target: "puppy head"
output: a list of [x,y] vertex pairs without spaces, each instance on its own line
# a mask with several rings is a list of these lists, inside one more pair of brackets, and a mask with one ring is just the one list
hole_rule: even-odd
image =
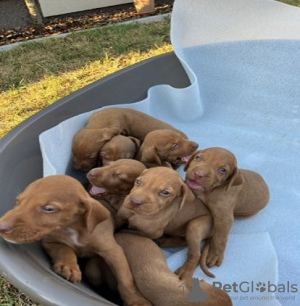
[[83,128],[78,132],[74,136],[72,145],[73,159],[73,167],[78,170],[88,171],[92,168],[97,165],[97,160],[99,152],[102,146],[111,139],[115,135],[119,134],[119,130],[114,128],[92,129]]
[[143,171],[141,175],[136,179],[135,184],[129,194],[125,199],[123,205],[128,209],[132,210],[136,213],[142,215],[151,215],[155,214],[171,205],[178,205],[179,210],[187,200],[187,202],[194,200],[194,196],[177,172],[170,168],[162,167],[154,167]]
[[93,186],[89,191],[92,196],[104,196],[110,194],[128,194],[133,186],[136,179],[146,168],[141,162],[135,160],[129,159],[120,159],[115,161],[114,161],[105,166],[92,169],[88,172],[87,177],[89,181]]
[[191,189],[201,191],[209,191],[219,186],[223,186],[227,188],[233,186],[242,184],[243,179],[237,167],[237,161],[233,153],[223,148],[213,147],[214,148],[209,148],[195,152],[190,158],[184,169],[186,172],[186,183]]
[[[70,177],[63,175],[55,175],[39,179],[32,183],[17,197],[17,201],[14,208],[0,218],[0,235],[6,240],[13,243],[26,243],[40,240],[52,232],[66,228],[77,222],[81,222],[82,226],[86,226],[89,231],[92,231],[96,224],[103,221],[109,217],[109,212],[100,204],[91,198],[80,183],[76,180]],[[92,211],[95,204],[97,207],[97,211],[94,215]]]
[[117,135],[112,138],[102,146],[101,150],[100,148],[99,158],[102,162],[102,165],[106,166],[109,162],[118,160],[119,159],[132,159],[135,155],[137,151],[139,148],[141,142],[139,139],[129,136],[129,137],[121,135]]
[[163,162],[168,162],[174,166],[179,166],[187,162],[189,156],[197,150],[198,144],[185,138],[181,135],[171,130],[156,130],[147,134],[143,143],[141,147],[141,161],[145,163],[155,163],[158,165],[162,165]]

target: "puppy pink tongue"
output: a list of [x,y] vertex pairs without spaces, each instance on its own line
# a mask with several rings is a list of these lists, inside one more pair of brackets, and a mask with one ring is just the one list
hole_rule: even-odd
[[91,195],[100,195],[106,192],[106,189],[94,186],[93,185],[89,192]]
[[187,179],[186,182],[188,186],[192,189],[196,190],[203,189],[203,187],[194,181],[193,181],[189,179]]
[[183,163],[187,163],[188,159],[190,158],[188,157],[181,157],[181,162]]

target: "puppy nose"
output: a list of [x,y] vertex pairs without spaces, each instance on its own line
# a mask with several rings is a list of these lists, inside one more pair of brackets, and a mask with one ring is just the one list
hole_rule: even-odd
[[131,205],[134,207],[138,207],[142,205],[142,201],[140,199],[133,197],[135,198],[131,198],[130,201]]
[[1,222],[0,225],[0,234],[7,234],[13,231],[13,228],[11,224],[5,222]]
[[204,171],[203,171],[197,170],[199,171],[195,171],[194,174],[197,178],[201,178],[200,179],[205,177],[206,175]]
[[194,142],[192,142],[191,147],[196,150],[199,146],[199,144]]
[[90,178],[95,178],[96,176],[95,170],[93,169],[91,170],[87,173],[87,177]]

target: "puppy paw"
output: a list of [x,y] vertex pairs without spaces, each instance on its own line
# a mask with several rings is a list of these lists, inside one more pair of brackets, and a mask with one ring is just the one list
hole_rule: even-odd
[[53,271],[66,279],[71,282],[74,283],[80,282],[82,278],[82,275],[79,266],[76,264],[70,265],[72,264],[66,264],[62,262],[58,262],[53,265],[52,268]]
[[219,266],[222,264],[224,256],[224,251],[220,250],[216,248],[211,244],[210,247],[209,251],[207,256],[206,263],[209,267],[212,267],[216,265]]
[[179,278],[181,280],[190,280],[192,278],[193,274],[194,271],[193,271],[185,266],[184,264],[182,267],[178,268],[175,272],[176,276],[177,274]]

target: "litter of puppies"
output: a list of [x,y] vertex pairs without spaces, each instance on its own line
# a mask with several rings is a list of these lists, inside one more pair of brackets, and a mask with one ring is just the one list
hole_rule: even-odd
[[[208,268],[221,265],[225,254],[227,238],[235,217],[244,218],[253,216],[269,203],[269,189],[263,178],[256,172],[238,168],[234,154],[226,149],[215,147],[198,150],[199,144],[189,139],[185,133],[166,123],[139,111],[116,107],[98,111],[91,116],[84,127],[74,135],[72,146],[72,160],[74,168],[85,172],[90,184],[86,190],[80,182],[68,175],[55,175],[42,178],[30,184],[17,198],[15,206],[0,218],[0,237],[12,243],[26,243],[41,240],[43,248],[52,260],[52,270],[71,282],[80,282],[83,273],[92,286],[107,285],[119,293],[125,305],[153,305],[158,306],[187,304],[204,305],[232,305],[230,298],[223,290],[214,291],[211,284],[204,282],[197,283],[201,291],[207,293],[206,300],[190,300],[183,296],[179,284],[185,281],[194,287],[193,272],[199,264],[206,276],[215,277]],[[174,274],[169,268],[159,246],[185,246],[189,249],[186,261]],[[182,164],[187,174],[184,180],[176,171]],[[89,259],[85,267],[80,267],[77,260],[81,257]],[[163,288],[158,289],[158,280]],[[204,245],[201,251],[200,245],[203,240]],[[189,290],[186,294],[194,292]]]

